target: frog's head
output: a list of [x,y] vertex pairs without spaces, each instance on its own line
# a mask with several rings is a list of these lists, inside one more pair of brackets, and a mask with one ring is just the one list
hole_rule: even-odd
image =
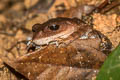
[[79,24],[80,20],[78,19],[61,18],[54,18],[56,19],[52,19],[42,24],[37,24],[33,25],[32,29],[33,33],[33,37],[32,42],[38,45],[44,45],[49,43],[50,42],[55,41],[69,37],[70,35],[76,31],[77,31],[78,27],[79,29]]

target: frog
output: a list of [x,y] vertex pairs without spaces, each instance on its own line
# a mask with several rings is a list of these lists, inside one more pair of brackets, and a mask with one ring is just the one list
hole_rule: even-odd
[[[83,45],[91,47],[97,50],[100,50],[101,47],[104,43],[105,48],[106,47],[103,51],[110,49],[108,50],[110,50],[111,43],[107,38],[108,37],[106,37],[98,31],[94,30],[92,26],[88,25],[83,21],[77,18],[69,18],[57,17],[59,18],[54,18],[49,20],[46,22],[42,24],[36,23],[38,24],[33,25],[32,29],[33,35],[33,37],[31,43],[35,44],[33,45],[41,46],[45,45],[54,44],[57,46],[62,45],[60,44],[64,44],[64,46],[68,45],[70,44],[75,46],[78,45],[77,49],[78,47],[79,49],[80,45]],[[102,40],[103,40],[104,37],[104,41],[106,38],[106,40],[105,44]],[[102,48],[101,50],[102,52]]]

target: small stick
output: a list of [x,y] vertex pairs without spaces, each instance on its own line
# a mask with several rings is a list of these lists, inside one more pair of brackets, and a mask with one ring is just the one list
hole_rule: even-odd
[[120,5],[120,2],[115,1],[113,2],[104,9],[100,11],[102,12],[100,13],[105,13],[114,8],[115,8],[115,7]]

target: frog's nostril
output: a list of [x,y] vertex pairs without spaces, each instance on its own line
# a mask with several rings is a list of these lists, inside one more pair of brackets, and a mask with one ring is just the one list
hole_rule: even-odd
[[32,28],[32,32],[35,32],[34,28],[33,30]]
[[35,32],[36,32],[36,31],[40,26],[41,24],[38,23],[32,26],[32,31]]

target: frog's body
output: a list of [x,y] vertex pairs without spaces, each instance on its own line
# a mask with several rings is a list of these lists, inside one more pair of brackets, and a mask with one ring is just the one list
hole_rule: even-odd
[[32,42],[36,44],[41,46],[44,45],[48,44],[52,42],[57,42],[57,43],[61,42],[67,44],[71,44],[77,42],[79,42],[80,45],[85,45],[91,47],[93,47],[97,49],[99,48],[101,42],[101,38],[99,37],[100,33],[99,35],[97,31],[96,31],[90,26],[86,24],[82,21],[78,19],[74,18],[73,19],[67,18],[54,18],[56,19],[52,19],[46,22],[47,23],[39,24],[35,24],[33,27],[33,37]]

